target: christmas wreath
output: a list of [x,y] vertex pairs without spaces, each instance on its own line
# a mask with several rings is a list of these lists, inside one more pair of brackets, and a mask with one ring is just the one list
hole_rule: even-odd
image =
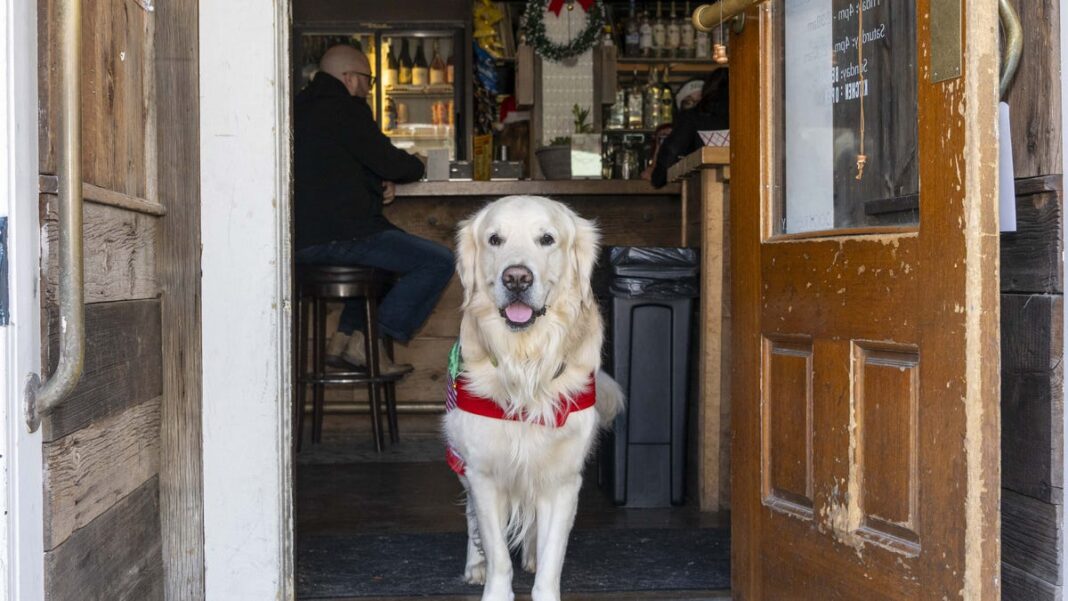
[[547,10],[559,15],[565,3],[565,0],[528,0],[524,14],[521,28],[527,42],[543,58],[553,61],[562,61],[580,55],[593,47],[598,40],[605,22],[603,7],[600,0],[566,0],[568,10],[573,10],[576,3],[584,9],[588,16],[586,26],[580,33],[567,44],[556,44],[547,37],[544,19]]

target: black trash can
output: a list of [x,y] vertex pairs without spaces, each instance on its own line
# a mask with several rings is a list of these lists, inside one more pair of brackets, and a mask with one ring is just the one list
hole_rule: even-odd
[[616,418],[611,443],[603,447],[613,502],[630,507],[663,507],[684,502],[685,457],[691,333],[694,300],[699,294],[699,253],[693,248],[633,247],[612,247],[607,250],[607,270],[603,275],[601,295],[608,305],[609,325],[607,336],[610,351],[606,367],[623,389],[627,398],[626,411]]

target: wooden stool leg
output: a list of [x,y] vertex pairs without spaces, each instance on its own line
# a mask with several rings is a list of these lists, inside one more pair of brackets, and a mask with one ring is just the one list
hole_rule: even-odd
[[386,405],[387,409],[389,426],[390,441],[393,445],[399,443],[399,431],[397,409],[395,394],[395,382],[386,382],[384,384]]
[[307,306],[298,292],[297,298],[295,316],[296,325],[294,335],[296,346],[296,369],[294,370],[296,386],[296,393],[294,401],[294,407],[293,426],[295,438],[295,448],[298,453],[302,447],[307,384],[306,377],[308,371],[307,358]]
[[[326,342],[325,338],[326,320],[326,308],[324,300],[317,296],[314,301],[313,362],[314,377],[318,379],[325,375],[325,358]],[[321,382],[314,383],[312,441],[315,445],[321,442],[325,397],[325,387]]]
[[369,294],[365,300],[367,325],[366,325],[365,348],[367,360],[368,374],[371,380],[368,384],[368,396],[370,405],[373,436],[376,449],[380,453],[383,449],[383,442],[378,379],[381,375],[378,351],[377,310],[377,300],[374,296]]

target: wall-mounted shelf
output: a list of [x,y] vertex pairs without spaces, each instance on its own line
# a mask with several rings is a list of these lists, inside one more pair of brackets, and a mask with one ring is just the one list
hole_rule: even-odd
[[[436,132],[432,131],[414,131],[391,130],[384,132],[388,137],[395,139],[412,140],[448,140],[452,135],[452,129],[451,127],[446,130]],[[427,125],[428,128],[433,126]]]
[[617,60],[617,72],[621,75],[635,71],[646,73],[653,67],[660,68],[667,66],[672,74],[687,73],[685,74],[708,73],[729,66],[717,64],[710,59],[628,59]]
[[385,90],[385,95],[393,97],[407,97],[430,98],[450,98],[454,97],[454,90],[451,86],[447,87],[443,86],[425,87],[403,87],[395,86]]

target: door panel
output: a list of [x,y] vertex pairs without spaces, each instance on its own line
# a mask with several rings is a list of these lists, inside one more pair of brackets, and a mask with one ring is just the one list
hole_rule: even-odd
[[[148,99],[153,97],[152,43],[153,13],[147,12],[136,0],[108,0],[104,1],[83,1],[82,30],[82,167],[84,181],[102,188],[141,198],[146,197],[155,167],[154,106]],[[39,89],[41,107],[40,168],[42,173],[54,174],[56,167],[56,136],[59,113],[53,107],[52,98],[58,108],[59,52],[55,41],[57,35],[56,0],[39,0],[39,60],[41,65]]]
[[[72,393],[43,422],[45,591],[46,599],[162,599],[165,579],[161,522],[161,411],[164,404],[163,337],[163,305],[158,247],[164,211],[157,194],[153,35],[155,15],[133,0],[82,1],[82,161],[86,200],[83,208],[86,351],[83,375]],[[41,116],[40,126],[42,253],[43,363],[51,374],[58,359],[58,346],[55,178],[58,107],[51,102],[59,86],[57,0],[39,0]]]
[[[998,597],[999,392],[996,173],[996,3],[969,3],[964,12],[965,66],[962,77],[935,84],[928,80],[932,26],[931,1],[770,0],[749,9],[744,30],[732,41],[732,306],[734,313],[733,582],[736,599],[993,599]],[[790,52],[802,52],[805,60],[790,60]]]

